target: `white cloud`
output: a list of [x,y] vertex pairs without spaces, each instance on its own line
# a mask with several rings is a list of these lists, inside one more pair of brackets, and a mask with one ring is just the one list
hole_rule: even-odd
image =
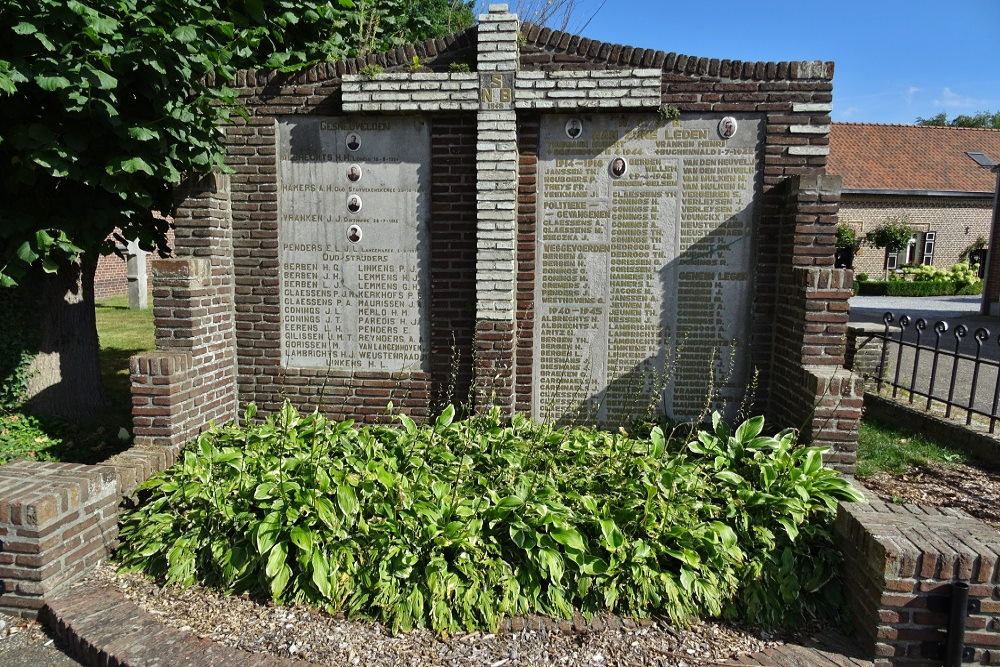
[[968,109],[983,106],[984,102],[969,96],[964,96],[954,92],[950,88],[946,87],[942,91],[941,96],[934,100],[933,104],[938,107],[954,109]]
[[906,104],[912,104],[915,94],[922,91],[922,89],[914,86],[910,86],[907,90],[906,95]]
[[840,120],[847,120],[851,119],[855,117],[861,112],[861,107],[851,106],[841,110],[838,109],[836,113]]

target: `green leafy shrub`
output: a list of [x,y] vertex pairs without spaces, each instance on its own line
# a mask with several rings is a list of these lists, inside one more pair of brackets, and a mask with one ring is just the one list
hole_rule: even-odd
[[946,281],[909,281],[897,279],[886,281],[871,281],[858,284],[858,294],[864,296],[902,296],[913,297],[947,295],[951,295],[955,293],[953,284]]
[[44,421],[36,417],[21,413],[0,414],[0,465],[17,460],[34,460],[47,461],[62,460],[60,456],[63,444],[60,437],[52,435],[53,430],[58,430],[58,420],[48,419]]
[[848,225],[844,224],[838,224],[836,230],[836,240],[835,244],[837,248],[845,248],[858,249],[860,242],[854,229]]
[[855,275],[857,282],[865,282],[869,280],[869,276],[867,273],[861,272]]
[[760,437],[764,423],[763,416],[749,420],[732,432],[716,413],[713,417],[713,431],[703,431],[687,448],[703,456],[716,484],[710,486],[710,500],[725,511],[722,520],[736,531],[738,544],[747,557],[737,568],[740,582],[735,603],[727,607],[727,617],[745,619],[768,626],[787,625],[807,616],[815,616],[837,603],[836,589],[829,586],[840,557],[834,547],[829,523],[840,499],[859,499],[846,481],[836,472],[822,467],[822,448],[796,447],[796,432],[788,429],[773,437]]
[[25,300],[21,298],[18,290],[6,287],[0,287],[0,321],[4,322],[0,330],[0,415],[17,410],[23,402],[27,392],[31,375],[30,365],[34,357],[30,342],[32,325]]
[[717,416],[714,431],[687,446],[667,440],[657,427],[645,439],[584,428],[555,428],[518,416],[504,424],[498,411],[456,422],[451,406],[432,424],[421,426],[401,415],[400,426],[355,426],[297,412],[286,404],[279,414],[247,429],[230,426],[204,433],[173,468],[148,480],[139,490],[145,501],[123,519],[119,557],[125,567],[186,585],[196,582],[279,601],[297,601],[383,622],[398,630],[423,625],[442,632],[460,628],[495,628],[503,615],[538,613],[567,618],[576,608],[588,616],[602,609],[633,617],[661,611],[681,625],[694,616],[728,615],[754,621],[784,621],[787,616],[765,608],[769,602],[790,600],[788,618],[807,609],[793,594],[818,591],[833,572],[828,530],[837,498],[854,498],[851,488],[820,467],[818,450],[792,449],[793,436],[760,437],[763,419],[750,420],[730,436]]
[[859,285],[858,293],[863,295],[914,296],[930,296],[964,294],[970,295],[982,293],[983,281],[978,278],[978,266],[962,262],[955,264],[949,269],[919,264],[904,265],[899,274],[891,274],[889,281],[869,282]]
[[876,248],[884,248],[891,252],[900,252],[908,246],[914,232],[913,228],[908,224],[904,218],[894,218],[885,221],[866,235],[866,241]]
[[902,267],[903,274],[915,281],[947,281],[955,283],[956,290],[979,281],[978,272],[979,264],[971,265],[967,262],[958,262],[947,269],[923,264],[907,264]]

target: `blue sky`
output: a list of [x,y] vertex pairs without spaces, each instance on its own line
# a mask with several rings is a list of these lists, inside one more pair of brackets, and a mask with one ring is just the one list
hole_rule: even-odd
[[[676,2],[665,0],[607,0],[582,33],[594,39],[699,56],[758,61],[835,60],[833,121],[844,122],[913,123],[917,117],[930,117],[944,111],[950,117],[985,110],[1000,111],[1000,0],[833,0],[826,2],[795,0]],[[579,0],[571,30],[593,14],[603,0]]]

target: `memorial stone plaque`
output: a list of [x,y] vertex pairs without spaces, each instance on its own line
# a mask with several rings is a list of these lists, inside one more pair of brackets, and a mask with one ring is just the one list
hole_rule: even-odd
[[425,120],[412,117],[396,117],[371,120],[344,117],[288,118],[278,120],[278,200],[281,324],[281,360],[284,367],[384,371],[426,370],[428,354],[428,294],[430,153],[429,130]]
[[739,403],[748,375],[747,349],[753,251],[752,246],[760,120],[754,117],[687,117],[681,121],[665,121],[651,115],[551,115],[543,118],[539,151],[533,397],[534,416],[566,422],[622,423],[656,409],[679,419],[695,417],[704,406],[712,375],[723,404]]

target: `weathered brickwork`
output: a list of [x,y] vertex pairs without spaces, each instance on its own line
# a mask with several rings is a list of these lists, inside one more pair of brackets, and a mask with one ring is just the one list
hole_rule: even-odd
[[211,175],[188,184],[178,191],[179,204],[175,216],[176,258],[154,260],[153,312],[154,316],[156,351],[138,355],[131,360],[134,435],[138,444],[176,446],[193,438],[211,422],[224,423],[235,419],[237,411],[234,316],[232,212],[228,177]]
[[846,614],[865,650],[875,655],[875,665],[941,665],[947,636],[949,600],[954,582],[969,583],[969,599],[978,604],[978,609],[969,614],[965,625],[965,645],[973,650],[975,664],[1000,664],[1000,533],[957,509],[909,505],[892,505],[874,499],[869,503],[841,504],[836,521],[837,543],[844,555],[843,568]]
[[[930,231],[936,234],[932,265],[947,268],[959,261],[962,253],[973,247],[977,240],[989,238],[993,203],[991,198],[939,197],[912,197],[877,195],[843,194],[841,203],[840,221],[852,227],[861,238],[880,224],[893,219],[905,220],[917,233],[917,244],[914,260],[920,263],[923,259],[923,234]],[[855,273],[866,273],[874,279],[884,277],[886,268],[886,250],[864,246],[855,256],[853,266]],[[906,258],[900,253],[899,265],[903,264]]]
[[72,464],[22,461],[0,466],[0,612],[33,618],[44,603],[44,598],[108,556],[117,538],[118,505],[120,501],[114,468]]
[[442,74],[420,73],[390,73],[369,77],[362,75],[344,75],[342,87],[342,111],[353,112],[461,111],[475,111],[479,104],[478,96],[479,80],[476,73],[452,73]]
[[847,327],[846,345],[844,367],[863,377],[866,390],[872,390],[876,386],[880,367],[884,365],[886,375],[892,372],[894,361],[888,353],[884,354],[884,341],[881,336],[885,330],[884,326],[872,323],[854,323]]
[[627,109],[642,107],[657,107],[660,103],[661,71],[653,69],[604,70],[565,71],[555,72],[529,71],[520,73],[514,84],[514,106],[518,109],[547,109],[566,108],[571,105],[581,109],[597,109],[604,108]]
[[858,428],[863,400],[862,380],[843,368],[850,292],[852,275],[850,271],[832,268],[834,235],[840,191],[839,177],[810,175],[790,177],[778,190],[775,207],[784,206],[777,217],[782,221],[777,231],[779,264],[776,271],[779,288],[770,341],[772,352],[771,374],[764,385],[771,388],[769,410],[772,421],[801,428],[804,441],[832,448],[823,458],[827,463],[846,472],[853,472]]

